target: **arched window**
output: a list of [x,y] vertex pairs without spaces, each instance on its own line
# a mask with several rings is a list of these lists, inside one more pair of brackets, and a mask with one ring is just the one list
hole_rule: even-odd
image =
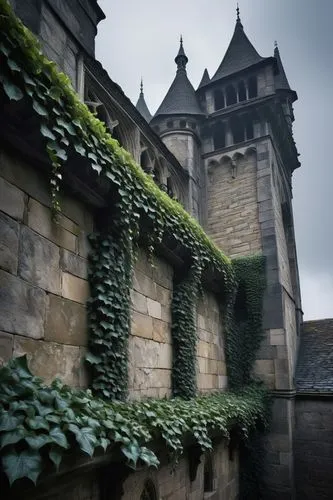
[[230,122],[230,125],[233,137],[233,142],[234,144],[242,142],[245,140],[244,133],[244,125],[240,119],[239,117],[233,117]]
[[204,466],[204,493],[213,492],[214,490],[213,471],[212,460],[210,455],[207,455]]
[[147,150],[145,150],[141,153],[140,158],[140,164],[143,169],[143,170],[147,171],[149,167],[149,156]]
[[226,135],[225,126],[223,122],[219,122],[214,125],[213,129],[213,133],[214,149],[220,149],[225,147],[226,145]]
[[225,100],[223,91],[219,90],[216,90],[214,93],[214,102],[215,110],[223,109],[225,106]]
[[229,106],[236,103],[237,101],[237,96],[236,91],[233,85],[228,85],[226,89],[226,102],[227,106]]
[[257,77],[253,76],[248,79],[248,86],[249,98],[253,98],[257,97],[258,92],[257,87]]
[[244,81],[240,81],[238,84],[238,98],[239,102],[245,101],[246,99],[246,90],[245,86]]
[[246,140],[248,140],[253,139],[254,135],[254,132],[253,121],[250,115],[245,118],[245,130]]
[[143,490],[140,497],[140,500],[157,500],[157,495],[155,487],[152,481],[151,480],[147,480],[145,483]]

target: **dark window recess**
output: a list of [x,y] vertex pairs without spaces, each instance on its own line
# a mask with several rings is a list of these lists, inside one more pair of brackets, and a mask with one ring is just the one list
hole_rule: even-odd
[[226,89],[226,102],[227,106],[229,106],[235,104],[237,101],[237,95],[234,86],[230,85],[228,85]]
[[171,121],[167,121],[166,126],[167,124],[167,128],[172,128],[173,126],[173,121],[169,120]]
[[186,121],[184,120],[180,120],[180,128],[186,128]]
[[230,126],[231,124],[231,129],[233,137],[233,142],[234,144],[242,142],[245,140],[244,133],[244,125],[242,121],[241,121],[239,117],[234,117],[231,121]]
[[245,101],[246,99],[246,90],[245,85],[243,81],[240,81],[238,85],[238,96],[239,102]]
[[212,461],[210,456],[207,456],[205,461],[204,470],[204,492],[210,492],[214,491],[213,488],[213,472]]
[[249,98],[253,98],[257,97],[258,93],[257,84],[257,77],[253,76],[248,79],[248,86]]
[[153,481],[148,480],[145,484],[139,500],[157,500],[157,496],[155,488],[153,483],[151,482]]
[[191,121],[190,126],[194,131],[196,128],[196,124],[193,122],[192,123]]
[[220,90],[216,90],[214,93],[214,102],[215,110],[223,109],[225,106],[224,94],[223,91]]
[[142,152],[140,156],[140,163],[141,167],[145,170],[147,170],[149,166],[149,157],[147,151],[148,150],[146,150]]
[[171,177],[168,177],[167,180],[167,191],[168,195],[172,198],[174,197],[174,192],[172,184]]
[[245,121],[245,125],[246,139],[248,140],[253,139],[254,135],[254,131],[253,122],[251,118],[249,117],[247,117]]
[[226,145],[226,131],[223,122],[219,122],[214,125],[213,130],[213,135],[214,149],[220,149],[225,147]]

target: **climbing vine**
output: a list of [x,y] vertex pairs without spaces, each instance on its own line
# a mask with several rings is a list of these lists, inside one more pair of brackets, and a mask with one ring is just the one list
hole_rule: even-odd
[[179,396],[186,399],[195,397],[197,389],[196,378],[196,340],[197,336],[196,327],[196,307],[198,295],[198,289],[201,276],[201,268],[194,263],[183,278],[174,283],[172,306],[172,329],[173,351],[172,383],[174,396]]
[[58,469],[69,449],[92,457],[99,449],[110,452],[120,450],[129,465],[134,468],[138,462],[157,467],[159,462],[152,448],[148,448],[154,440],[162,440],[176,460],[183,453],[183,438],[185,434],[192,437],[204,451],[212,448],[211,433],[217,430],[227,439],[235,426],[240,429],[242,437],[246,438],[252,428],[256,427],[264,415],[264,405],[265,393],[255,386],[249,387],[241,393],[221,393],[204,396],[186,401],[181,399],[167,400],[151,400],[126,404],[118,401],[112,403],[93,397],[90,390],[76,390],[64,385],[59,381],[55,381],[49,386],[44,385],[41,380],[30,373],[25,357],[13,359],[0,370],[0,452],[2,467],[11,484],[21,478],[29,478],[35,483],[43,470],[52,470],[52,466]]
[[131,243],[125,233],[122,237],[110,229],[110,233],[96,233],[90,237],[92,248],[90,259],[89,278],[91,289],[91,296],[88,302],[89,336],[90,353],[86,357],[92,368],[92,387],[97,395],[107,398],[124,400],[127,395],[128,340],[130,324],[130,289],[132,269],[132,260]]
[[266,284],[265,279],[265,261],[262,255],[238,258],[233,260],[233,266],[235,271],[237,286],[237,292],[232,307],[232,312],[229,310],[228,319],[228,326],[226,338],[226,351],[228,370],[228,378],[230,387],[236,389],[251,383],[253,365],[263,337],[262,321],[263,307],[263,298]]

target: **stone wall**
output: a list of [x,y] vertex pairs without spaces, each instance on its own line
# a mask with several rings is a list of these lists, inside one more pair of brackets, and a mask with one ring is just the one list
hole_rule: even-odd
[[198,335],[197,352],[197,384],[200,392],[206,392],[212,390],[227,388],[227,378],[225,357],[224,350],[224,341],[222,327],[222,319],[219,305],[214,295],[207,292],[198,300],[197,319],[197,331]]
[[295,407],[296,419],[295,444],[295,470],[297,498],[304,500],[331,500],[333,496],[333,477],[332,473],[333,465],[333,401],[330,399],[297,399]]
[[65,197],[61,203],[63,211],[58,225],[52,222],[51,217],[48,179],[20,159],[1,151],[0,156],[0,321],[1,362],[7,361],[11,356],[18,356],[26,353],[33,372],[49,382],[59,376],[64,382],[73,386],[86,386],[86,378],[83,363],[87,342],[87,332],[85,302],[89,295],[89,289],[87,279],[87,257],[89,249],[87,234],[93,230],[93,216],[87,207],[74,198]]
[[[124,494],[121,500],[140,500],[140,496],[147,481],[154,485],[157,500],[200,500],[204,499],[217,500],[221,499],[236,500],[238,496],[239,483],[238,476],[239,472],[238,463],[238,455],[236,451],[230,461],[228,448],[225,443],[221,443],[215,448],[210,457],[201,456],[201,460],[197,470],[195,479],[191,481],[189,473],[189,463],[188,458],[182,458],[173,473],[169,464],[161,467],[156,471],[143,471],[132,475],[124,482]],[[211,467],[211,485],[205,488],[204,473],[205,460],[209,460]]]
[[130,395],[134,400],[144,396],[155,397],[163,397],[171,395],[172,345],[171,340],[171,305],[173,285],[173,269],[165,261],[155,258],[152,266],[145,252],[140,250],[134,269],[132,296],[132,327],[129,342],[129,387]]
[[208,203],[207,232],[215,242],[225,253],[231,257],[256,253],[261,250],[261,239],[258,214],[257,183],[257,162],[255,153],[249,152],[249,154],[241,155],[236,159],[237,166],[233,177],[231,162],[229,157],[223,158],[218,162],[212,159],[207,160],[208,171],[207,194]]

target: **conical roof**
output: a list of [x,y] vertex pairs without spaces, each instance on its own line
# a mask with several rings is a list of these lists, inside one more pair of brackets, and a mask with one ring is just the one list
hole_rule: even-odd
[[198,87],[199,88],[209,83],[210,81],[209,73],[208,72],[207,68],[205,68],[202,78]]
[[282,62],[277,44],[275,46],[274,53],[274,57],[276,58],[278,70],[278,74],[275,77],[275,85],[276,89],[291,90],[288,80],[286,76],[284,68]]
[[186,66],[188,59],[184,51],[182,38],[181,37],[179,51],[175,59],[177,66],[177,74],[160,106],[154,116],[166,114],[168,115],[181,114],[199,115],[203,114],[198,103],[195,91],[187,76],[186,70]]
[[239,15],[239,9],[237,9],[237,19],[234,33],[224,57],[214,76],[212,77],[211,82],[218,80],[245,69],[265,59],[260,56],[246,35],[243,28]]
[[143,90],[143,82],[141,79],[140,92],[139,98],[136,104],[136,108],[147,122],[149,123],[151,121],[152,117],[152,116],[145,101]]

